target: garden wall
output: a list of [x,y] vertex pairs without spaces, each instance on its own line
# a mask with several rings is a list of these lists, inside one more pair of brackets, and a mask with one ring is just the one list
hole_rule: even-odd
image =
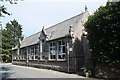
[[115,78],[120,79],[120,63],[114,64],[109,64],[101,63],[97,63],[94,68],[94,76],[98,78]]

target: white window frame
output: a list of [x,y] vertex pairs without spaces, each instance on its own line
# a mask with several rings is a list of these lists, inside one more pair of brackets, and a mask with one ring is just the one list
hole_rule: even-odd
[[31,47],[28,47],[28,60],[32,60],[31,57]]
[[27,49],[25,47],[24,52],[24,54],[23,59],[26,60],[27,58]]
[[[35,45],[34,48],[34,56],[35,54],[34,60],[38,60],[39,56],[38,49],[38,45]],[[37,55],[38,58],[36,58]]]
[[19,55],[19,59],[20,61],[22,59],[21,55],[22,57],[22,50],[20,48]]
[[[44,49],[45,41],[44,39],[41,39],[40,42],[40,60],[45,60],[45,58],[43,58],[43,56],[44,50],[42,49]],[[44,40],[44,42],[42,41]]]
[[[65,57],[66,57],[66,53],[67,51],[66,51],[66,42],[65,39],[63,39],[58,41],[58,55],[57,55],[57,59],[58,61],[65,61],[66,60],[66,58],[62,59],[59,58],[59,47],[62,47],[62,48],[65,47],[65,53],[62,53],[62,56],[65,55]],[[65,44],[63,45],[62,42],[64,40]],[[59,42],[61,42],[61,45],[59,45]],[[63,50],[63,49],[62,50]],[[62,51],[63,52],[63,51]]]
[[[56,51],[57,53],[56,49],[56,42],[50,42],[49,47],[49,60],[56,60]],[[55,59],[51,59],[51,48],[53,49],[55,50]],[[50,45],[52,44],[55,43],[55,46],[50,47],[52,46]]]
[[[31,46],[30,49],[30,54],[29,57],[30,55],[30,60],[34,60],[34,46]],[[33,52],[32,50],[33,47]]]
[[20,55],[19,53],[20,59],[21,60],[23,60],[23,49],[20,49]]
[[26,50],[22,49],[22,60],[24,60],[24,53],[25,55],[24,51]]

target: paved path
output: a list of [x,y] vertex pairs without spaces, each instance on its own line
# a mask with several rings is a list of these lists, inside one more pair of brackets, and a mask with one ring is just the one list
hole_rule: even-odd
[[20,66],[9,64],[0,64],[0,78],[4,78],[7,79],[7,78],[11,79],[12,77],[12,79],[19,78],[77,78],[75,79],[79,78],[84,80],[94,80],[92,79],[88,78],[73,74],[69,74],[56,71],[44,69],[33,68],[31,67]]

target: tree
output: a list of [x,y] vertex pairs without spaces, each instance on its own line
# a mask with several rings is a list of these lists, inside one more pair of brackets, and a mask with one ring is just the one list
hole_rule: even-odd
[[[15,19],[12,21],[9,22],[11,23],[7,23],[5,29],[4,31],[3,29],[3,36],[6,38],[3,38],[3,42],[9,42],[8,43],[6,47],[11,47],[9,48],[15,47],[18,43],[19,39],[23,40],[21,39],[23,39],[22,31],[22,27]],[[4,41],[4,40],[5,40],[6,41]]]
[[120,2],[109,2],[105,5],[107,6],[102,6],[96,10],[96,12],[92,15],[90,16],[88,20],[85,24],[86,32],[87,30],[88,34],[87,36],[90,43],[90,50],[92,54],[93,60],[98,62],[111,63],[119,63],[120,61],[120,41],[119,43],[120,39],[119,37],[120,35]]
[[[2,29],[0,27],[0,54],[2,53]],[[1,62],[2,61],[1,58],[2,59],[0,55],[0,61]]]
[[[3,14],[12,15],[5,9],[7,8],[3,5],[1,6],[0,4],[0,17],[4,16],[3,15]],[[18,1],[24,1],[22,0],[0,0],[0,2],[9,2],[11,4],[17,4]]]
[[1,6],[0,7],[0,17],[4,16],[3,15],[3,14],[12,15],[8,12],[7,12],[6,8],[3,6],[5,5]]
[[[15,46],[18,42],[18,38],[24,39],[23,38],[22,36],[21,38],[22,32],[22,28],[20,24],[17,23],[19,22],[15,21],[17,20],[11,21],[11,24],[9,23],[6,24],[6,29],[2,30],[2,26],[1,17],[4,17],[3,14],[12,15],[6,10],[6,6],[5,8],[3,4],[2,7],[0,4],[0,62],[3,60],[5,63],[6,61],[9,62],[12,60],[11,51],[13,50],[11,50],[13,46]],[[11,4],[17,4],[17,1],[21,1],[19,0],[0,0],[0,2],[9,2]],[[12,27],[10,26],[14,26],[14,28]],[[13,31],[14,32],[11,31],[12,29]],[[24,0],[20,0],[22,1]]]
[[9,2],[11,4],[17,4],[17,1],[24,1],[22,0],[0,0],[2,2]]
[[3,53],[2,58],[5,63],[6,61],[6,60],[10,62],[12,58],[11,59],[12,56],[11,55],[12,51],[11,53],[12,49],[12,47],[15,47],[18,43],[20,38],[22,41],[23,37],[22,32],[22,27],[14,18],[14,20],[7,23],[5,29],[2,30],[2,55]]

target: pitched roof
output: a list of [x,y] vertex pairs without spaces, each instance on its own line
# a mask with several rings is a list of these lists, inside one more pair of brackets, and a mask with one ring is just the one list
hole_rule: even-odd
[[[53,40],[59,38],[64,37],[69,34],[69,27],[71,24],[73,29],[74,29],[76,24],[77,24],[77,22],[81,21],[83,19],[85,12],[82,13],[77,15],[73,17],[63,21],[50,27],[45,29],[46,32],[48,37],[47,41]],[[39,39],[41,31],[28,37],[21,41],[21,48],[24,47],[29,46],[35,44],[37,44],[39,41]]]
[[41,32],[39,32],[37,33],[32,35],[26,38],[21,41],[21,47],[23,47],[33,45],[38,43],[39,41],[39,37]]
[[72,25],[74,29],[75,25],[76,23],[77,25],[77,23],[81,18],[82,20],[82,15],[84,14],[80,14],[64,21],[50,27],[46,29],[45,30],[48,35],[52,35],[47,39],[50,40],[56,39],[62,37],[63,37],[69,34],[69,26]]

